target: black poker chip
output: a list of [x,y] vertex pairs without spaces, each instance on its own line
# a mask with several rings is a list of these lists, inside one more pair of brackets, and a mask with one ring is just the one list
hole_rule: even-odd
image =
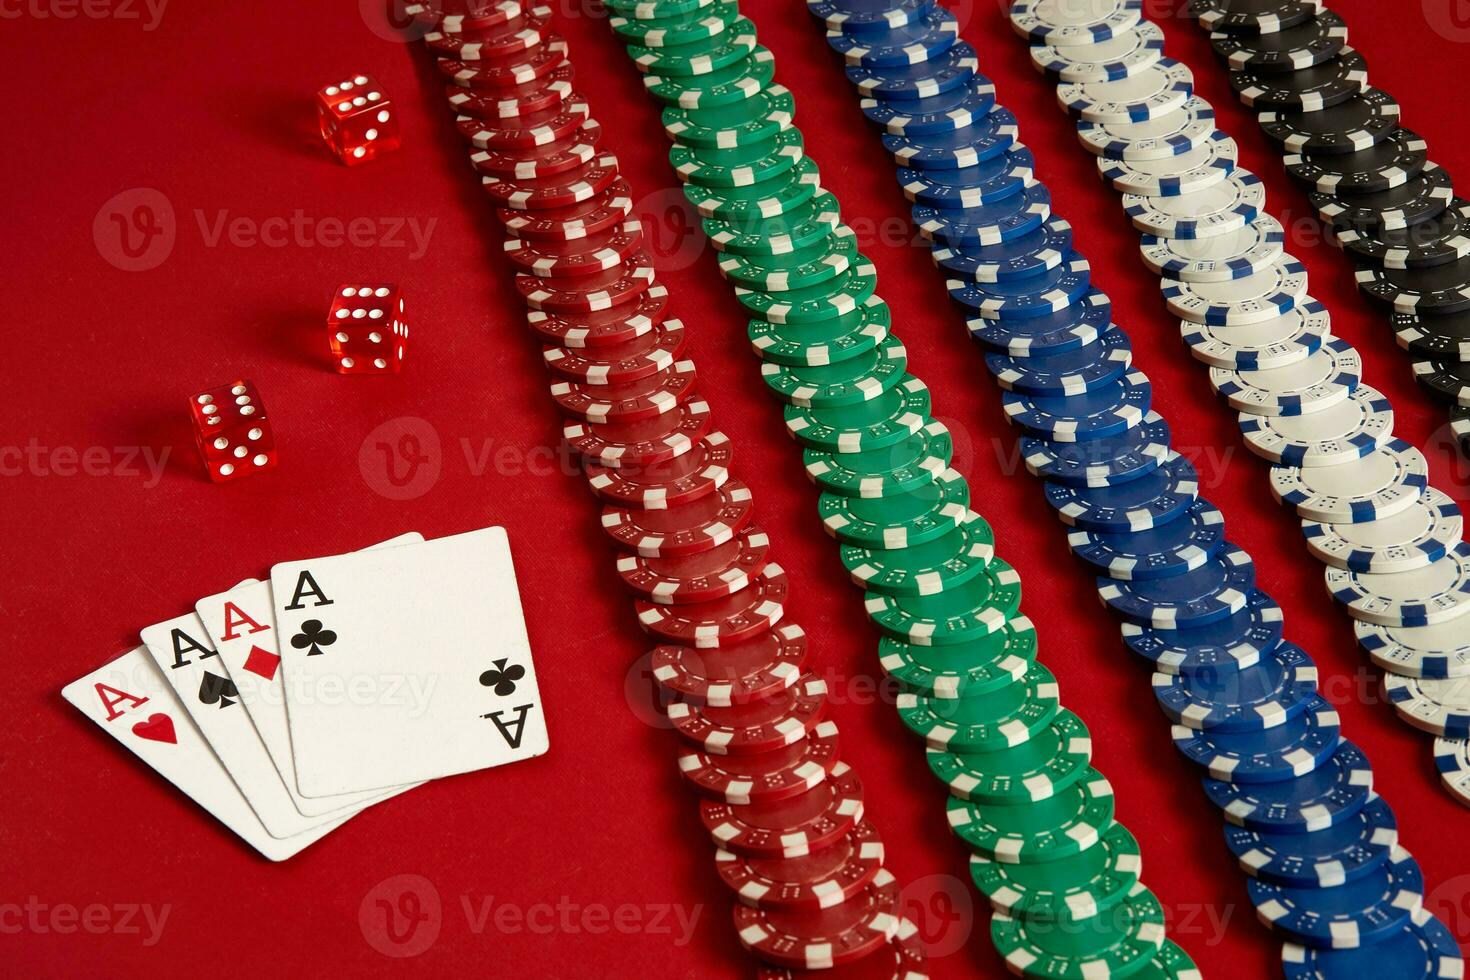
[[1359,288],[1368,296],[1390,305],[1399,313],[1417,313],[1423,318],[1470,310],[1470,257],[1462,257],[1451,262],[1429,268],[1391,269],[1371,264],[1360,264],[1356,277]]
[[1219,57],[1225,60],[1230,69],[1277,73],[1298,70],[1325,62],[1337,56],[1346,43],[1347,27],[1342,18],[1333,11],[1325,11],[1290,28],[1267,34],[1247,34],[1218,31],[1211,34],[1212,48]]
[[1470,457],[1470,408],[1457,406],[1451,410],[1449,418],[1451,431],[1455,438],[1462,456]]
[[1395,312],[1389,319],[1399,346],[1417,357],[1470,361],[1470,313],[1422,316],[1415,311]]
[[1205,29],[1250,34],[1271,34],[1300,24],[1319,14],[1323,9],[1322,0],[1189,0],[1188,11]]
[[1355,256],[1389,268],[1426,268],[1441,265],[1470,254],[1470,201],[1454,197],[1440,214],[1407,227],[1388,230],[1342,229],[1337,232],[1337,243]]
[[1330,153],[1308,152],[1288,154],[1282,160],[1292,177],[1318,191],[1339,194],[1374,193],[1401,185],[1418,174],[1426,163],[1427,144],[1416,132],[1402,127],[1393,131],[1381,142],[1369,148],[1347,153]]
[[1348,153],[1378,144],[1397,128],[1400,109],[1393,97],[1380,89],[1370,88],[1338,105],[1317,111],[1286,110],[1261,112],[1258,118],[1261,128],[1272,139],[1283,144],[1288,152]]
[[1337,58],[1291,72],[1273,73],[1246,70],[1229,72],[1229,82],[1240,101],[1249,106],[1260,109],[1293,109],[1312,111],[1340,104],[1368,87],[1367,60],[1355,49],[1345,46]]
[[1470,362],[1436,359],[1415,360],[1413,367],[1415,378],[1423,388],[1440,399],[1462,407],[1470,407]]
[[1393,188],[1375,193],[1347,195],[1313,192],[1309,196],[1321,219],[1339,232],[1350,229],[1363,231],[1403,229],[1437,217],[1445,211],[1454,195],[1451,177],[1445,169],[1429,161],[1417,177]]

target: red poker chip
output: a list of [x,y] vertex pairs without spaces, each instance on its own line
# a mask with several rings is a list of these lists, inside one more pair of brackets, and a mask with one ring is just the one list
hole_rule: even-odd
[[454,83],[466,88],[503,89],[532,82],[549,74],[566,61],[568,48],[564,39],[555,34],[548,34],[544,43],[530,52],[522,59],[507,63],[480,62],[441,58],[436,59],[438,69]]
[[[601,522],[604,530],[624,549],[648,557],[674,557],[707,551],[733,538],[750,522],[753,506],[751,493],[745,484],[732,478],[712,493],[688,502],[662,509],[640,510],[604,508]],[[672,636],[674,642],[684,642],[681,636]],[[717,644],[695,644],[699,646],[708,646]],[[696,615],[704,611],[697,608]]]
[[462,138],[478,149],[495,149],[527,151],[564,138],[572,133],[590,117],[590,108],[584,97],[574,92],[567,100],[555,107],[512,120],[489,120],[466,116],[456,116],[455,124]]
[[488,29],[504,23],[522,14],[522,5],[516,0],[418,0],[404,7],[404,12],[420,24],[435,30],[450,33]]
[[606,347],[570,349],[558,346],[543,348],[543,356],[548,366],[557,374],[572,380],[594,385],[620,384],[634,381],[668,368],[679,359],[685,345],[685,332],[681,320],[669,318],[656,325],[654,329],[625,343]]
[[[570,135],[552,143],[532,149],[477,150],[471,154],[470,160],[476,171],[484,176],[526,179],[565,172],[587,163],[597,155],[602,132],[597,120],[589,119]],[[517,212],[504,212],[513,215]],[[507,220],[501,217],[502,224]]]
[[894,935],[885,945],[860,958],[833,969],[812,970],[779,966],[771,964],[760,964],[757,971],[757,980],[928,980],[927,955],[918,926],[909,919],[901,919]]
[[502,24],[467,31],[453,32],[433,31],[424,35],[423,42],[438,56],[472,63],[498,61],[514,58],[543,44],[550,29],[552,10],[547,6],[535,6]]
[[809,675],[796,685],[766,697],[731,706],[702,705],[688,702],[676,702],[670,705],[667,714],[679,734],[712,755],[747,755],[771,751],[803,739],[821,720],[826,710],[827,690],[825,681]]
[[881,869],[868,885],[845,902],[826,908],[795,907],[755,908],[739,903],[734,910],[734,923],[740,942],[755,955],[774,964],[810,969],[824,969],[863,958],[888,942],[897,932],[899,925],[899,887],[893,874]]
[[707,433],[689,452],[673,459],[644,467],[608,467],[589,462],[584,466],[589,487],[602,499],[628,507],[643,509],[665,509],[705,497],[719,489],[729,479],[729,468],[733,454],[730,441],[721,431]]
[[668,369],[635,382],[611,386],[594,386],[561,380],[552,383],[551,393],[564,412],[593,422],[612,421],[628,421],[660,415],[673,410],[692,395],[695,387],[696,373],[693,361],[677,361]]
[[517,118],[560,105],[571,94],[574,70],[570,64],[563,64],[548,75],[525,85],[499,90],[473,90],[450,84],[445,85],[446,98],[451,108],[458,114],[486,119],[504,119]]
[[611,308],[634,300],[653,285],[655,271],[648,253],[642,249],[612,268],[596,274],[572,280],[557,280],[523,274],[515,275],[515,286],[525,302],[533,309],[551,312],[586,312]]
[[564,439],[583,457],[610,466],[629,465],[643,467],[685,454],[709,431],[712,419],[708,403],[695,399],[684,402],[674,411],[644,420],[596,423],[583,421],[570,422],[563,429]]
[[734,891],[743,904],[758,908],[826,908],[846,902],[874,881],[883,868],[884,848],[880,836],[871,823],[863,821],[832,845],[800,857],[747,857],[722,849],[716,853],[716,868],[723,882]]
[[642,244],[641,224],[634,218],[610,230],[577,242],[561,242],[526,239],[507,239],[503,244],[503,249],[513,265],[528,273],[541,276],[573,278],[606,270],[621,262]]
[[634,605],[640,624],[646,631],[667,641],[708,648],[741,641],[775,626],[785,613],[784,603],[789,593],[789,585],[784,570],[772,561],[746,588],[734,594],[705,602],[676,606],[660,605],[636,599]]
[[864,815],[863,787],[856,773],[846,763],[836,762],[826,779],[805,792],[775,801],[741,804],[704,801],[700,806],[701,821],[712,839],[721,849],[743,855],[768,858],[799,857],[829,846],[849,832]]
[[765,804],[798,796],[825,781],[837,764],[838,728],[832,721],[822,721],[807,738],[768,753],[745,756],[715,756],[694,749],[679,755],[678,763],[680,774],[707,797],[733,804]]
[[567,208],[549,209],[533,212],[518,212],[505,208],[497,209],[497,218],[508,231],[518,237],[546,240],[569,241],[577,240],[607,229],[627,219],[632,211],[633,201],[631,190],[625,180],[618,179],[601,194],[591,200]]
[[741,643],[710,650],[670,645],[656,647],[651,656],[651,674],[663,690],[682,699],[697,700],[710,705],[727,705],[767,696],[792,686],[802,675],[808,652],[805,632],[797,624],[783,623],[773,629]]
[[769,560],[769,540],[766,534],[751,526],[729,541],[708,551],[688,556],[661,558],[642,556],[622,556],[616,564],[624,583],[633,591],[656,604],[680,604],[706,601],[734,593],[746,587],[766,566]]
[[581,166],[565,172],[529,178],[482,177],[482,187],[498,206],[519,210],[540,210],[569,206],[589,200],[607,189],[618,176],[618,159],[612,153],[602,153]]
[[530,311],[527,318],[531,326],[542,338],[560,346],[573,349],[610,347],[622,344],[649,333],[661,322],[668,304],[668,291],[663,285],[656,284],[640,296],[637,303],[613,308],[582,313],[553,314],[542,311]]

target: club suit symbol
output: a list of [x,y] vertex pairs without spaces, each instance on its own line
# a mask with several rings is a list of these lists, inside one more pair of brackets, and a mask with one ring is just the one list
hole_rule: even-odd
[[479,679],[480,684],[491,688],[496,695],[503,697],[513,694],[516,689],[516,683],[525,677],[526,671],[522,665],[508,665],[508,659],[498,659],[494,662],[494,668],[483,672]]
[[307,650],[307,656],[316,656],[325,652],[322,648],[333,645],[338,639],[336,632],[325,628],[320,620],[312,619],[303,622],[299,633],[293,635],[290,642],[294,649]]

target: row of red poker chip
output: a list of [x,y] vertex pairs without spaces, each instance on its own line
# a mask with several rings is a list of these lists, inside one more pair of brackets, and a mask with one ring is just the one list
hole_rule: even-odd
[[[850,771],[837,760],[838,729],[825,719],[826,685],[803,672],[807,645],[800,627],[781,623],[789,586],[784,571],[770,559],[768,538],[751,524],[750,492],[729,476],[729,439],[711,430],[708,406],[695,396],[694,365],[682,360],[683,324],[664,318],[667,300],[640,245],[641,229],[627,219],[630,197],[611,154],[597,154],[594,123],[563,71],[555,81],[537,83],[562,66],[517,80],[533,103],[522,107],[508,91],[466,99],[450,91],[456,109],[473,102],[481,115],[461,113],[456,125],[477,151],[472,160],[512,239],[504,248],[518,271],[515,288],[532,311],[529,320],[554,376],[552,396],[571,417],[563,435],[585,461],[589,486],[607,503],[602,526],[624,550],[617,569],[633,593],[640,625],[666,643],[654,651],[655,677],[673,696],[668,715],[681,738],[694,747],[679,756],[680,773],[703,795],[730,808],[786,808],[791,817],[776,839],[807,838],[799,855],[785,847],[759,856],[723,846],[716,858],[722,879],[748,908],[744,928],[792,934],[792,949],[808,949],[813,928],[830,938],[834,964],[873,952],[872,936],[895,936],[896,885],[883,867],[882,844],[871,825],[859,822],[861,784],[847,786],[840,833],[810,834],[795,808],[838,798],[824,784]],[[491,57],[469,68],[481,83],[507,70]],[[439,38],[441,50],[463,54],[467,45]],[[537,64],[549,35],[520,64]],[[542,147],[555,159],[550,170],[538,163]],[[828,965],[775,956],[789,966]],[[462,64],[454,67],[458,87],[468,79]],[[494,37],[506,37],[515,26],[513,17]]]

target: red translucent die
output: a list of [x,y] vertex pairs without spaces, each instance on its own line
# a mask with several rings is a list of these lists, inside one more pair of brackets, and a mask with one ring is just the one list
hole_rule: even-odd
[[348,285],[338,287],[328,317],[329,345],[340,374],[381,374],[399,372],[405,354],[408,331],[402,294],[397,285]]
[[197,394],[189,402],[196,441],[209,477],[215,482],[224,482],[274,467],[277,461],[274,441],[264,405],[252,382],[242,380]]
[[401,142],[396,112],[382,89],[368,75],[357,75],[340,83],[326,86],[317,93],[317,112],[322,136],[334,152],[344,163],[351,165],[369,160],[397,148]]

